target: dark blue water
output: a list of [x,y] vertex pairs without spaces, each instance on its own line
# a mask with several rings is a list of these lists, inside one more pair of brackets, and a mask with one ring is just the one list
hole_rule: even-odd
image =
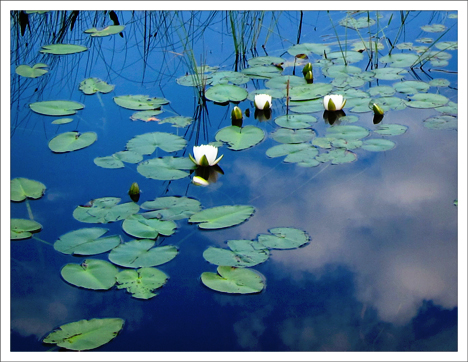
[[[65,56],[43,56],[38,51],[41,45],[49,44],[62,24],[50,14],[29,16],[30,27],[22,35],[12,30],[11,178],[24,177],[44,182],[48,189],[42,199],[29,201],[34,219],[44,226],[38,237],[52,245],[64,233],[81,228],[95,226],[109,228],[109,235],[121,234],[125,242],[133,239],[122,231],[121,222],[99,225],[82,224],[71,216],[74,209],[92,199],[113,196],[129,202],[128,188],[137,181],[142,191],[140,203],[162,196],[187,196],[199,200],[204,208],[225,205],[253,205],[257,212],[241,226],[205,232],[181,219],[175,234],[162,240],[162,244],[179,246],[180,253],[173,261],[158,267],[171,277],[155,298],[143,302],[116,288],[103,292],[81,289],[64,282],[59,273],[65,263],[80,263],[85,258],[64,255],[38,240],[11,241],[11,351],[48,351],[52,346],[42,344],[40,339],[59,325],[83,319],[117,317],[125,319],[125,326],[117,337],[98,351],[457,351],[457,208],[452,202],[457,199],[457,130],[429,130],[422,121],[439,113],[433,109],[408,109],[387,112],[383,122],[408,126],[406,134],[390,138],[397,146],[388,152],[355,151],[358,160],[348,164],[304,168],[266,157],[265,150],[279,143],[267,136],[261,144],[240,152],[221,147],[223,175],[206,189],[192,185],[189,178],[168,182],[146,179],[136,171],[136,165],[128,164],[122,169],[104,169],[93,164],[94,158],[124,150],[126,142],[136,135],[154,131],[169,132],[186,137],[190,146],[214,141],[215,131],[231,124],[230,113],[233,106],[207,103],[207,110],[187,129],[178,129],[165,124],[129,120],[134,112],[120,107],[111,100],[114,96],[139,93],[170,100],[161,118],[177,115],[193,117],[197,112],[194,88],[179,86],[175,80],[189,72],[179,38],[181,23],[185,23],[196,60],[228,70],[246,66],[242,59],[236,64],[233,41],[226,12],[179,13],[116,12],[120,22],[126,26],[123,35],[91,39],[83,31],[92,26],[111,25],[109,14],[81,11],[72,30],[67,26],[62,41],[89,46],[88,52]],[[273,250],[267,262],[254,267],[266,277],[266,290],[254,295],[230,295],[215,292],[201,285],[200,274],[217,268],[203,259],[202,252],[210,246],[223,247],[228,239],[253,239],[274,227],[292,227],[304,230],[312,237],[309,245],[295,250]],[[245,59],[265,54],[293,59],[285,51],[298,41],[300,12],[265,13],[256,48],[246,52]],[[312,12],[303,12],[300,42],[336,43],[334,24],[341,38],[359,39],[355,31],[336,26],[346,12]],[[70,124],[59,126],[50,124],[56,118],[35,114],[27,107],[32,101],[70,99],[85,105]],[[99,140],[87,149],[54,155],[46,145],[56,134],[72,130],[97,132]],[[419,69],[406,75],[406,80],[444,78],[451,82],[441,93],[457,104],[457,51],[453,51],[448,66]],[[444,23],[449,27],[458,20],[447,18],[447,12],[412,12],[398,42],[414,41],[421,36],[440,36],[421,32],[420,25]],[[116,87],[110,94],[85,96],[77,87],[87,77],[97,77]],[[36,80],[21,78],[13,72],[18,64],[50,63],[50,72]],[[261,128],[269,135],[278,128],[273,119],[285,113],[284,102],[274,101],[271,121],[260,122],[251,116],[243,121]],[[400,12],[382,12],[381,25],[390,23],[384,34],[393,41],[398,33]],[[11,218],[29,218],[25,202],[11,204]],[[374,130],[373,113],[360,113],[356,124]],[[322,137],[328,127],[319,112],[312,114],[320,120],[312,128]],[[457,41],[456,26],[444,35],[443,41]],[[263,87],[263,81],[250,81],[246,86],[248,91]],[[240,108],[255,110],[249,100],[239,103]],[[167,155],[160,149],[150,158]],[[380,81],[380,85],[392,85],[395,81]],[[317,81],[330,81],[319,74]],[[366,59],[356,66],[366,68]],[[107,253],[92,257],[107,259]],[[176,154],[187,156],[186,149]],[[51,25],[43,25],[46,16]]]

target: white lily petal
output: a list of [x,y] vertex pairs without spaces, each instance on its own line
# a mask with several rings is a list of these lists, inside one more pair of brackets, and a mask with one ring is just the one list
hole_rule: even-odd
[[255,96],[254,103],[256,108],[260,110],[263,110],[268,101],[269,108],[270,107],[271,107],[272,102],[272,98],[270,95],[266,94],[258,94],[256,95]]
[[[346,101],[342,95],[337,94],[335,95],[328,95],[323,98],[323,101],[324,107],[327,111],[342,110],[346,102]],[[330,101],[334,104],[335,108],[336,109],[330,109],[329,105]]]
[[205,156],[208,162],[209,166],[212,166],[216,164],[219,159],[218,160],[216,159],[218,152],[218,148],[212,145],[203,145],[199,146],[194,146],[193,149],[194,157],[197,165],[201,165],[201,161],[203,157],[204,156]]

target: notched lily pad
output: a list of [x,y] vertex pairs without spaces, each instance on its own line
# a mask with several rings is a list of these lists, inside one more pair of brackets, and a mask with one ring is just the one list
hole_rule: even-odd
[[98,29],[94,27],[86,30],[84,32],[91,35],[93,37],[103,37],[120,33],[124,30],[125,26],[121,25],[110,25],[102,29]]
[[139,205],[133,202],[123,203],[125,204],[118,204],[121,200],[120,198],[112,197],[105,197],[92,200],[85,206],[79,206],[74,210],[73,215],[74,218],[79,221],[89,223],[107,223],[125,219],[129,216],[138,212],[139,210]]
[[274,228],[269,230],[270,234],[262,234],[258,236],[258,241],[266,247],[270,249],[293,249],[298,248],[305,245],[309,243],[310,239],[309,235],[304,231],[299,229],[293,228]]
[[65,132],[55,137],[50,141],[48,145],[51,150],[56,153],[61,153],[70,152],[82,149],[87,147],[94,143],[97,139],[97,134],[93,132],[87,132],[83,133],[75,132]]
[[69,323],[61,326],[57,329],[50,333],[43,339],[43,343],[51,344],[55,344],[59,347],[70,350],[79,351],[95,349],[113,340],[124,326],[124,320],[120,318],[104,318],[102,319],[80,320],[80,321]]
[[75,114],[77,110],[80,110],[84,108],[84,105],[73,101],[68,101],[58,100],[56,101],[44,101],[32,103],[28,106],[32,109],[31,110],[35,112],[43,115],[54,116],[62,116],[71,115]]
[[174,180],[183,178],[189,176],[189,172],[184,170],[192,170],[196,168],[193,162],[187,157],[180,157],[164,156],[166,157],[152,159],[141,162],[137,167],[138,172],[145,177],[158,180]]
[[199,201],[195,199],[187,197],[178,197],[171,196],[167,197],[161,197],[151,201],[146,201],[140,207],[145,210],[153,210],[144,213],[142,216],[156,218],[163,220],[178,220],[188,218],[201,209],[201,205]]
[[375,152],[381,152],[390,150],[394,148],[396,144],[392,141],[385,139],[368,139],[363,141],[363,143],[362,148],[368,151]]
[[269,256],[269,252],[267,248],[257,241],[245,240],[230,240],[226,243],[231,250],[213,247],[208,248],[204,251],[203,256],[207,261],[213,264],[218,265],[238,267],[250,267],[262,263],[267,260]]
[[138,299],[150,299],[158,294],[153,293],[154,290],[160,288],[166,284],[168,277],[165,273],[156,268],[148,267],[146,268],[140,268],[136,270],[131,269],[129,270],[123,270],[116,275],[117,287],[119,290],[124,288],[133,295],[131,296]]
[[311,127],[311,124],[317,122],[317,119],[311,115],[306,115],[298,114],[296,115],[286,115],[280,116],[275,119],[275,123],[281,127],[292,129],[300,129],[307,128]]
[[43,63],[37,63],[31,67],[28,65],[19,65],[15,70],[16,73],[21,76],[29,78],[36,78],[43,75],[49,71],[45,69],[42,69],[48,67],[48,65]]
[[16,202],[20,202],[26,199],[26,198],[37,199],[41,198],[44,194],[46,187],[45,185],[38,181],[32,180],[25,178],[19,177],[11,180],[10,183],[10,200]]
[[108,84],[104,81],[100,79],[96,78],[87,78],[80,83],[79,88],[84,94],[89,95],[94,94],[97,92],[104,93],[108,93],[112,91],[115,87],[114,85],[110,85]]
[[87,259],[81,264],[68,263],[61,269],[61,274],[64,280],[73,285],[87,289],[100,290],[107,290],[113,287],[116,281],[115,277],[118,272],[118,269],[110,263],[106,261],[98,259]]
[[106,252],[116,247],[121,243],[122,239],[118,235],[113,236],[101,237],[108,232],[108,229],[100,228],[94,227],[96,228],[84,228],[72,231],[60,236],[58,240],[54,244],[54,249],[65,254],[88,255],[93,255]]
[[201,223],[197,226],[202,229],[217,229],[229,227],[240,224],[252,216],[255,210],[254,207],[245,205],[236,205],[230,206],[221,206],[203,210],[191,216],[188,221],[191,223]]
[[275,141],[282,143],[286,143],[290,144],[307,142],[308,141],[315,137],[315,132],[311,129],[301,129],[295,130],[283,128],[279,128],[279,129],[272,133],[271,136]]
[[49,45],[44,45],[40,51],[42,53],[48,53],[58,55],[63,55],[79,53],[87,50],[88,48],[84,46],[77,45],[71,44],[51,44]]
[[232,267],[228,266],[218,266],[217,270],[218,274],[209,272],[202,273],[201,278],[202,283],[209,288],[216,291],[221,292],[235,294],[249,294],[261,292],[265,287],[264,277],[259,273],[250,269]]
[[216,133],[215,138],[218,141],[224,142],[228,144],[228,148],[234,150],[241,150],[249,148],[254,146],[259,143],[265,138],[265,134],[263,130],[255,126],[249,125],[244,127],[233,126],[229,126],[221,129]]
[[127,109],[142,111],[143,110],[149,110],[160,109],[164,105],[169,103],[168,99],[154,97],[152,98],[147,95],[126,95],[114,97],[114,102],[120,106]]
[[209,88],[205,93],[205,97],[210,100],[217,103],[224,103],[232,101],[233,102],[238,102],[242,101],[248,97],[248,93],[245,89],[235,85],[227,84],[218,84]]
[[151,132],[140,135],[134,137],[128,141],[126,146],[127,150],[143,155],[149,155],[153,153],[157,149],[155,148],[160,148],[164,151],[169,152],[173,152],[178,151],[182,149],[186,146],[187,142],[184,138],[174,134],[162,132]]
[[423,123],[423,125],[427,128],[437,130],[456,130],[458,127],[458,118],[450,115],[441,115],[439,116],[433,117],[426,119]]
[[31,237],[33,233],[38,232],[42,229],[42,225],[37,222],[33,220],[12,218],[10,221],[10,240],[16,240],[27,239]]
[[159,234],[166,236],[169,236],[173,234],[177,226],[174,221],[170,220],[162,220],[154,218],[147,219],[142,215],[137,214],[127,217],[124,221],[122,227],[124,231],[128,234],[137,238],[144,238],[153,239],[157,238]]

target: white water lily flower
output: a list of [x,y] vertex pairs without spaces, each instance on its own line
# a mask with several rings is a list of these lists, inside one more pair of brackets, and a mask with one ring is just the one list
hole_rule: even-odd
[[346,99],[341,95],[336,94],[338,95],[328,95],[323,98],[323,100],[324,108],[328,111],[333,111],[342,110],[346,103]]
[[192,157],[189,153],[189,157],[197,166],[214,166],[222,159],[223,155],[216,159],[218,152],[218,148],[214,146],[210,145],[202,145],[200,146],[193,146],[193,152],[194,156]]
[[256,108],[260,110],[265,110],[271,108],[272,98],[270,95],[266,94],[259,94],[255,95],[254,103]]

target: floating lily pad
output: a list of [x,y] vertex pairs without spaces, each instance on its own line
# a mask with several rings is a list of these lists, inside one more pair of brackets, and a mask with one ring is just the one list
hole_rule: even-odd
[[433,80],[429,81],[429,85],[435,87],[447,87],[450,85],[450,81],[449,81],[446,79],[440,78],[436,78],[438,79],[431,79]]
[[319,162],[314,159],[318,154],[318,149],[311,144],[303,143],[296,144],[283,144],[272,147],[266,151],[267,157],[275,157],[286,156],[283,162],[292,163],[296,163],[300,166],[305,167],[314,167],[319,165]]
[[421,29],[424,31],[434,33],[438,32],[442,32],[446,30],[446,26],[445,26],[441,24],[433,24],[429,25],[421,26]]
[[330,138],[336,138],[348,140],[353,139],[360,139],[364,138],[369,135],[369,131],[361,126],[351,125],[339,125],[328,128],[326,136]]
[[208,248],[204,251],[203,256],[207,261],[213,264],[218,265],[237,267],[250,267],[262,263],[267,260],[269,256],[269,252],[267,248],[257,241],[245,240],[230,240],[226,243],[231,250],[213,247]]
[[142,111],[136,112],[129,117],[133,121],[141,120],[145,122],[154,121],[162,121],[155,117],[164,112],[161,110],[148,110],[146,111]]
[[308,115],[304,115],[301,114],[297,115],[286,115],[280,116],[275,119],[275,123],[280,126],[286,128],[293,129],[297,129],[310,128],[311,124],[317,122],[317,120],[314,116]]
[[45,69],[42,69],[48,67],[48,65],[43,63],[37,63],[31,67],[28,65],[19,65],[15,70],[16,73],[21,76],[29,78],[36,78],[43,75],[49,71]]
[[87,78],[80,83],[79,88],[84,94],[89,95],[93,94],[97,92],[104,93],[108,93],[112,91],[115,87],[114,85],[110,85],[108,84],[104,81],[100,79],[96,78]]
[[358,62],[362,60],[364,55],[362,53],[355,51],[345,51],[347,50],[343,51],[343,52],[339,51],[327,53],[327,58],[333,60],[334,63],[341,62],[339,63],[344,63],[346,60],[346,63],[354,63]]
[[183,170],[192,170],[196,168],[193,162],[187,157],[180,157],[164,156],[166,157],[152,159],[141,162],[137,167],[138,172],[145,177],[158,180],[174,180],[183,178],[189,176],[189,172]]
[[203,210],[192,215],[188,221],[191,223],[201,223],[197,226],[202,229],[217,229],[229,227],[240,224],[252,216],[255,210],[253,206],[239,205],[235,205],[231,206],[221,206]]
[[77,110],[80,110],[84,108],[84,105],[73,101],[66,101],[58,100],[56,101],[45,101],[32,103],[28,106],[32,109],[31,110],[35,112],[43,115],[54,116],[62,116],[71,115],[75,114]]
[[420,81],[405,81],[398,83],[394,84],[394,87],[397,92],[407,94],[415,94],[421,92],[425,92],[430,88],[430,84]]
[[260,273],[253,271],[249,269],[226,266],[218,266],[217,270],[218,274],[209,272],[202,273],[201,278],[202,283],[209,288],[216,291],[221,292],[235,294],[249,294],[262,292],[261,291],[265,288],[264,279]]
[[435,108],[436,111],[443,113],[447,115],[451,115],[456,116],[458,115],[458,104],[449,101],[446,105],[439,107]]
[[52,44],[50,45],[44,45],[40,51],[42,53],[48,53],[58,55],[63,55],[79,53],[87,50],[88,48],[84,46],[77,45],[71,44]]
[[212,76],[211,75],[203,74],[199,73],[201,74],[190,74],[177,78],[176,82],[180,85],[184,86],[195,87],[205,86],[208,84],[210,84]]
[[249,148],[254,146],[259,143],[265,138],[265,134],[263,130],[255,126],[249,125],[244,127],[233,126],[229,126],[221,129],[215,134],[215,139],[218,141],[224,142],[228,144],[228,148],[234,150],[241,150]]
[[164,105],[169,103],[168,99],[163,98],[159,98],[155,97],[151,98],[147,95],[126,95],[114,97],[114,102],[118,105],[124,108],[128,109],[141,111],[144,110],[149,110],[160,109]]
[[249,77],[249,78],[254,79],[269,79],[277,76],[283,71],[279,68],[274,66],[254,66],[256,67],[251,67],[243,69],[241,72]]
[[374,51],[379,50],[383,50],[385,47],[381,42],[375,41],[362,40],[356,42],[352,44],[353,46],[353,50],[358,51],[369,50]]
[[86,30],[84,32],[91,35],[93,37],[103,37],[120,33],[125,27],[126,26],[120,25],[110,25],[102,29],[98,29],[94,27]]
[[270,234],[262,234],[258,236],[258,241],[266,247],[270,249],[294,249],[303,246],[309,242],[310,238],[305,231],[299,229],[293,228],[274,228],[269,230]]
[[75,132],[65,132],[55,137],[50,141],[48,145],[51,150],[56,153],[61,153],[70,152],[85,148],[89,146],[94,143],[97,139],[97,134],[93,132],[87,132],[83,133]]
[[289,94],[291,101],[297,101],[310,100],[316,98],[322,97],[326,95],[331,91],[333,87],[331,84],[319,83],[312,83],[314,84],[309,84],[301,86],[295,86],[290,88]]
[[248,65],[251,67],[266,65],[276,64],[280,64],[284,62],[284,59],[280,57],[270,56],[258,56],[260,57],[255,57],[248,60]]
[[37,222],[33,220],[23,219],[16,219],[14,218],[10,220],[10,240],[18,240],[30,238],[32,235],[32,233],[40,231],[42,229],[42,225]]
[[273,158],[290,155],[308,148],[309,146],[308,144],[304,143],[289,144],[285,143],[287,144],[282,144],[274,146],[270,148],[266,151],[266,155],[269,157]]
[[123,162],[132,163],[137,163],[142,161],[143,157],[141,154],[131,151],[119,151],[110,156],[98,157],[94,158],[94,163],[98,166],[105,168],[121,168],[125,167]]
[[233,71],[220,71],[212,74],[210,81],[209,81],[211,85],[223,84],[232,83],[237,85],[246,83],[251,80],[250,79],[249,77],[242,73]]
[[282,143],[301,143],[306,142],[310,140],[315,137],[315,132],[310,129],[303,129],[295,130],[283,128],[279,128],[279,129],[272,133],[271,136],[275,141]]
[[133,295],[131,296],[138,299],[149,299],[157,295],[152,292],[166,284],[168,277],[165,273],[155,268],[150,267],[148,268],[142,268],[135,270],[123,270],[116,275],[117,287],[119,290],[124,288]]
[[265,86],[269,88],[280,89],[284,90],[287,86],[287,82],[289,81],[289,87],[304,85],[308,84],[307,83],[304,77],[301,77],[293,75],[280,75],[276,77],[274,77],[265,82]]
[[326,45],[322,44],[312,43],[304,43],[300,44],[297,44],[292,46],[287,50],[290,55],[295,56],[301,54],[308,54],[313,53],[319,55],[323,55],[325,51],[325,53],[329,53],[330,51],[330,47]]
[[442,106],[449,102],[448,98],[440,94],[424,93],[418,93],[409,97],[411,100],[405,103],[410,107],[415,108],[434,108]]
[[391,67],[397,67],[401,68],[410,67],[414,64],[419,60],[419,56],[415,54],[411,53],[397,53],[399,54],[395,54],[387,55],[383,57],[379,58],[379,60],[383,63],[389,63]]
[[338,148],[342,148],[348,150],[356,149],[362,146],[362,141],[353,139],[348,140],[342,139],[334,139],[332,142],[333,147]]
[[194,120],[190,117],[179,116],[175,116],[173,117],[168,117],[160,120],[159,123],[161,124],[165,123],[169,123],[173,125],[174,127],[178,127],[182,128],[187,126],[191,124]]
[[290,111],[297,113],[312,113],[316,112],[323,111],[323,101],[321,97],[315,99],[303,101],[293,101],[289,103],[290,107]]
[[143,214],[146,217],[151,214],[151,217],[163,220],[178,220],[188,218],[201,209],[201,205],[198,200],[186,197],[178,197],[171,196],[167,197],[160,197],[152,201],[146,201],[140,207],[145,210],[154,210]]
[[137,238],[151,239],[155,239],[160,234],[166,236],[172,235],[174,232],[177,226],[174,221],[167,221],[154,218],[147,219],[142,215],[135,214],[130,216],[125,219],[122,225],[123,230],[128,234]]
[[61,274],[65,281],[73,285],[87,289],[100,290],[107,290],[113,287],[116,281],[115,277],[118,272],[118,269],[110,263],[106,261],[98,259],[87,259],[81,264],[68,263],[61,269]]
[[333,66],[325,67],[323,69],[323,74],[328,77],[335,78],[352,75],[357,75],[361,73],[362,72],[361,68],[355,66],[347,65],[331,65]]
[[348,28],[355,29],[367,28],[375,24],[375,20],[366,16],[362,16],[362,17],[356,19],[351,17],[347,17],[343,19],[339,22],[340,25]]
[[167,263],[176,257],[178,253],[178,249],[174,246],[170,245],[154,247],[156,241],[147,239],[142,239],[140,240],[134,240],[121,244],[109,253],[109,260],[113,263],[117,265],[130,268],[149,267],[161,265]]
[[73,119],[71,118],[59,118],[61,119],[57,119],[50,123],[55,124],[59,124],[59,125],[63,124],[67,124],[73,121]]
[[456,41],[444,41],[442,42],[437,42],[435,45],[436,48],[440,50],[457,50],[458,48],[458,42]]
[[406,132],[406,131],[408,127],[402,125],[396,124],[381,124],[379,125],[378,125],[375,131],[377,133],[381,135],[388,136],[393,136],[400,135]]
[[132,151],[138,154],[145,155],[149,155],[153,153],[157,149],[155,148],[160,148],[164,151],[169,152],[173,152],[178,151],[182,149],[186,146],[187,142],[184,138],[170,133],[160,132],[152,132],[136,136],[127,142],[126,146],[127,150]]
[[394,88],[390,86],[375,86],[371,88],[368,91],[369,94],[374,97],[377,96],[383,96],[381,97],[389,96],[393,96],[393,95],[395,92],[395,88]]
[[285,90],[275,89],[255,89],[250,92],[247,98],[249,100],[253,102],[255,101],[255,96],[258,94],[265,94],[269,95],[273,98],[281,98],[285,97]]
[[114,248],[122,242],[120,236],[114,236],[100,237],[109,231],[108,229],[100,228],[94,227],[96,228],[84,228],[72,231],[61,236],[54,244],[54,249],[65,254],[90,255],[100,254],[108,251]]
[[372,70],[373,73],[375,78],[381,80],[398,80],[404,78],[406,73],[408,71],[400,67],[387,67],[385,68],[380,68]]
[[458,127],[458,118],[450,115],[441,115],[439,116],[433,117],[426,119],[423,123],[423,124],[426,128],[438,130],[456,130]]
[[89,204],[85,206],[79,206],[74,210],[73,215],[74,218],[79,221],[89,223],[107,223],[125,219],[125,218],[138,212],[139,210],[139,205],[133,202],[123,203],[125,204],[119,204],[121,198],[109,197],[102,198],[91,200]]
[[340,164],[353,162],[357,159],[357,155],[354,153],[346,149],[334,149],[336,150],[331,150],[325,153],[321,153],[321,154],[315,157],[316,160],[323,163],[326,162],[331,162],[331,164]]
[[362,148],[368,151],[375,152],[380,152],[390,150],[394,148],[396,144],[392,141],[385,139],[368,139],[363,141]]
[[331,84],[336,87],[341,88],[346,88],[350,87],[354,88],[363,86],[364,85],[366,81],[363,79],[359,77],[353,76],[339,76],[334,79]]
[[38,181],[32,180],[25,178],[18,177],[11,180],[10,183],[10,197],[11,201],[19,202],[25,200],[26,198],[37,199],[41,198],[45,192],[46,186]]
[[248,93],[245,89],[235,85],[227,84],[218,84],[209,88],[205,93],[205,97],[210,100],[214,102],[221,103],[230,102],[230,101],[234,102],[238,102],[242,101],[248,97]]
[[124,320],[120,318],[104,318],[102,319],[80,320],[80,321],[69,323],[61,326],[56,330],[50,333],[43,339],[43,343],[55,344],[59,347],[70,350],[79,351],[95,349],[109,342],[117,336],[124,324]]
[[407,104],[403,99],[396,97],[378,97],[380,98],[375,98],[370,100],[368,105],[369,109],[372,109],[372,104],[376,103],[385,111],[387,111],[391,109],[396,110],[400,110],[405,109]]

